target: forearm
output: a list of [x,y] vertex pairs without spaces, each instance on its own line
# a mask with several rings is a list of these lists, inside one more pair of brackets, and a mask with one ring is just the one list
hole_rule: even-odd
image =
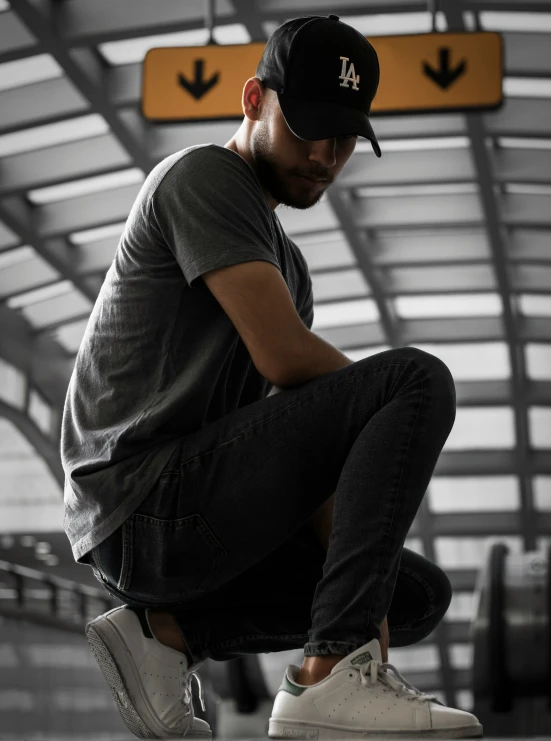
[[305,328],[305,332],[302,338],[299,354],[283,374],[283,378],[279,378],[277,387],[283,390],[301,385],[312,379],[326,374],[352,364],[354,362],[313,332]]

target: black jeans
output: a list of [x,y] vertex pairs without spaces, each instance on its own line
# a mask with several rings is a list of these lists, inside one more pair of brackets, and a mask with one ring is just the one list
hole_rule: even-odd
[[[455,383],[445,363],[416,347],[385,351],[246,406],[183,438],[151,493],[119,529],[92,552],[94,573],[110,593],[130,605],[165,609],[174,615],[193,660],[228,660],[246,654],[304,648],[305,655],[348,654],[374,638],[380,639],[380,624],[387,615],[391,648],[416,643],[431,633],[447,611],[453,591],[444,571],[403,545],[456,416]],[[310,519],[335,491],[333,526],[327,553],[317,540]]]

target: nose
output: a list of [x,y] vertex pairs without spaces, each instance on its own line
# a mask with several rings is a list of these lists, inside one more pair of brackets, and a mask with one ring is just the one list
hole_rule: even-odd
[[336,164],[336,137],[311,142],[311,147],[309,156],[309,160],[317,163],[324,168],[330,168]]

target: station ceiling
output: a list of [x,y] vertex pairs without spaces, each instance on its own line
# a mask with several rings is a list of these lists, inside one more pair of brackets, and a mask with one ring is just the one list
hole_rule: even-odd
[[[406,543],[445,568],[454,586],[458,617],[435,632],[438,661],[435,677],[452,705],[469,662],[454,664],[453,649],[466,646],[470,600],[489,542],[496,538],[521,551],[543,547],[551,528],[551,2],[491,0],[448,0],[438,3],[437,31],[499,30],[504,38],[504,104],[498,111],[372,117],[383,155],[377,160],[369,142],[360,142],[341,176],[314,210],[277,209],[283,226],[305,255],[314,284],[314,331],[354,360],[390,348],[412,345],[442,357],[456,379],[458,409],[455,426],[440,457],[432,483]],[[0,511],[6,515],[3,533],[60,532],[63,476],[59,455],[61,414],[67,386],[87,321],[116,249],[130,209],[147,174],[163,158],[194,143],[227,143],[240,123],[154,124],[144,119],[140,107],[142,61],[148,48],[208,44],[204,0],[65,0],[0,0],[0,418]],[[425,2],[358,0],[221,0],[212,4],[212,38],[221,45],[266,40],[276,27],[293,16],[334,13],[367,36],[430,32],[433,20]],[[41,489],[52,510],[38,522],[35,505]]]

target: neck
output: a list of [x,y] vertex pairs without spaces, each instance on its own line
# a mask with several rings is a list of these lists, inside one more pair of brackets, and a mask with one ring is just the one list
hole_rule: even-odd
[[[257,172],[255,161],[245,138],[242,134],[241,128],[236,133],[224,146],[227,148],[232,150],[238,154],[248,163],[255,173]],[[261,185],[266,200],[272,211],[276,209],[279,204],[268,191]]]

